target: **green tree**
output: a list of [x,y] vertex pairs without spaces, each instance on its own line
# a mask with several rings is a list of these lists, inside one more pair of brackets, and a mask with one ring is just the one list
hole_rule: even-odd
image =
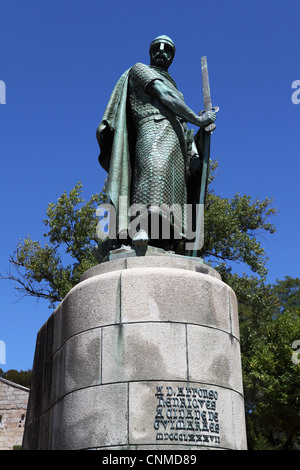
[[299,311],[300,301],[300,282],[299,278],[292,278],[289,276],[285,276],[284,280],[278,281],[277,280],[276,291],[279,299],[281,311],[284,310],[290,310]]
[[273,200],[267,197],[262,201],[257,199],[253,200],[250,196],[246,195],[241,196],[237,193],[232,199],[223,198],[217,195],[211,190],[207,196],[205,211],[205,240],[204,245],[201,251],[201,256],[209,262],[215,263],[219,263],[219,268],[225,275],[225,270],[232,271],[228,267],[228,263],[243,263],[260,276],[264,276],[268,273],[265,266],[267,259],[264,248],[260,244],[259,236],[267,232],[271,233],[275,233],[275,226],[269,222],[270,215],[276,215],[276,209],[272,207]]
[[98,241],[96,234],[96,226],[98,221],[96,217],[96,208],[107,199],[104,193],[94,195],[86,203],[82,197],[82,184],[78,182],[68,195],[65,191],[58,199],[57,203],[49,203],[47,210],[47,218],[43,221],[48,230],[43,236],[48,240],[44,245],[39,241],[32,240],[29,234],[25,239],[19,240],[16,250],[10,257],[10,270],[6,276],[1,275],[2,279],[9,279],[15,281],[18,292],[24,296],[29,296],[47,299],[51,309],[61,301],[71,288],[79,282],[81,274],[96,263],[93,253],[93,247]]
[[[290,450],[299,448],[300,436],[300,359],[297,354],[292,348],[293,343],[300,340],[300,280],[287,277],[283,281],[279,281],[273,286],[264,286],[265,292],[265,302],[261,305],[262,309],[252,310],[251,305],[247,310],[242,304],[239,309],[241,328],[242,358],[249,448],[256,449],[267,449]],[[260,310],[260,315],[255,315]],[[294,362],[292,359],[294,353]]]
[[2,378],[10,381],[23,386],[29,388],[30,386],[32,371],[33,370],[29,369],[26,371],[20,370],[22,371],[18,371],[14,369],[11,369],[5,372],[1,369],[0,370],[0,377]]

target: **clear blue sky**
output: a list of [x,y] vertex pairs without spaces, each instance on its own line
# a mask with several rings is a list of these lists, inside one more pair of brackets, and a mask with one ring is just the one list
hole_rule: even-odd
[[[29,234],[35,239],[43,241],[44,226],[43,221],[48,203],[56,200],[63,192],[71,190],[78,181],[83,182],[85,199],[102,189],[105,174],[98,164],[98,147],[95,134],[114,84],[122,73],[136,62],[148,62],[148,45],[157,35],[166,34],[174,40],[177,50],[175,60],[170,70],[189,106],[196,111],[203,109],[201,81],[201,55],[207,55],[213,104],[221,107],[212,141],[211,157],[219,159],[219,176],[214,190],[225,197],[231,197],[237,192],[259,198],[274,197],[279,214],[273,220],[277,228],[276,234],[261,238],[269,259],[269,283],[288,276],[299,277],[299,140],[300,106],[292,103],[292,81],[300,79],[299,59],[300,1],[239,1],[235,0],[206,2],[191,0],[187,2],[158,0],[150,1],[54,0],[47,2],[36,0],[0,0],[0,42],[1,46],[0,79],[6,83],[6,105],[0,105],[1,216],[0,272],[4,274],[8,267],[8,257],[14,250],[19,239]],[[27,369],[32,367],[37,332],[51,314],[46,303],[28,298],[18,301],[12,281],[0,281],[0,339],[6,343],[6,364],[0,364],[3,369]]]

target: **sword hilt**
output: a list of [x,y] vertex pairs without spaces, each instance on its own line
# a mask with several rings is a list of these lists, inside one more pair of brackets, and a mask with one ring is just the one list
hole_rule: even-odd
[[[205,131],[210,132],[212,132],[216,127],[217,126],[213,123],[209,124],[209,125],[205,127]],[[217,113],[219,111],[219,107],[217,105],[216,107],[212,107],[211,110],[212,111],[215,113]],[[203,115],[204,114],[208,111],[206,111],[204,110],[199,112],[199,116]]]

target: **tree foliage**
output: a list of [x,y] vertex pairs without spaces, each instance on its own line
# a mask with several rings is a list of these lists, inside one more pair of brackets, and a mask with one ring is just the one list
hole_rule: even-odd
[[32,375],[32,370],[30,369],[23,371],[24,370],[18,371],[14,369],[11,369],[5,372],[0,368],[0,377],[7,380],[25,387],[30,388],[31,377]]
[[249,429],[248,436],[250,447],[262,450],[265,444],[269,449],[290,450],[299,448],[300,438],[300,359],[292,348],[294,341],[300,339],[300,279],[287,277],[282,281],[277,281],[276,285],[270,288],[270,297],[266,296],[267,311],[261,309],[261,318],[259,324],[253,324],[252,310],[248,310],[247,321],[243,315],[244,309],[240,307],[241,316],[242,357],[247,421]]
[[250,196],[246,195],[241,196],[237,193],[232,199],[221,198],[212,191],[208,193],[206,202],[205,223],[205,240],[204,245],[201,251],[201,256],[210,261],[216,261],[227,264],[229,262],[245,263],[252,271],[264,276],[267,272],[265,265],[267,260],[265,253],[258,236],[267,232],[274,233],[275,229],[274,225],[269,222],[269,216],[276,214],[276,209],[271,207],[273,202],[271,198],[266,198],[262,201],[258,200],[252,200]]
[[48,299],[51,309],[60,302],[73,286],[78,283],[83,272],[97,263],[92,253],[93,247],[98,241],[96,234],[96,210],[99,205],[107,200],[106,196],[102,193],[94,195],[86,203],[82,197],[82,184],[78,182],[68,195],[65,191],[58,199],[56,203],[49,203],[47,210],[47,217],[43,222],[48,229],[44,236],[48,240],[44,245],[39,241],[32,240],[31,235],[19,240],[16,250],[10,257],[10,270],[7,276],[1,278],[10,279],[16,282],[16,289],[24,296]]

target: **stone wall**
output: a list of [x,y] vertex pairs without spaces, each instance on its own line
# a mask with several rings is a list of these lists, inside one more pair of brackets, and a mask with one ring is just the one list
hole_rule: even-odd
[[0,450],[13,450],[13,446],[21,445],[24,431],[25,420],[29,394],[29,389],[4,379],[0,378]]

